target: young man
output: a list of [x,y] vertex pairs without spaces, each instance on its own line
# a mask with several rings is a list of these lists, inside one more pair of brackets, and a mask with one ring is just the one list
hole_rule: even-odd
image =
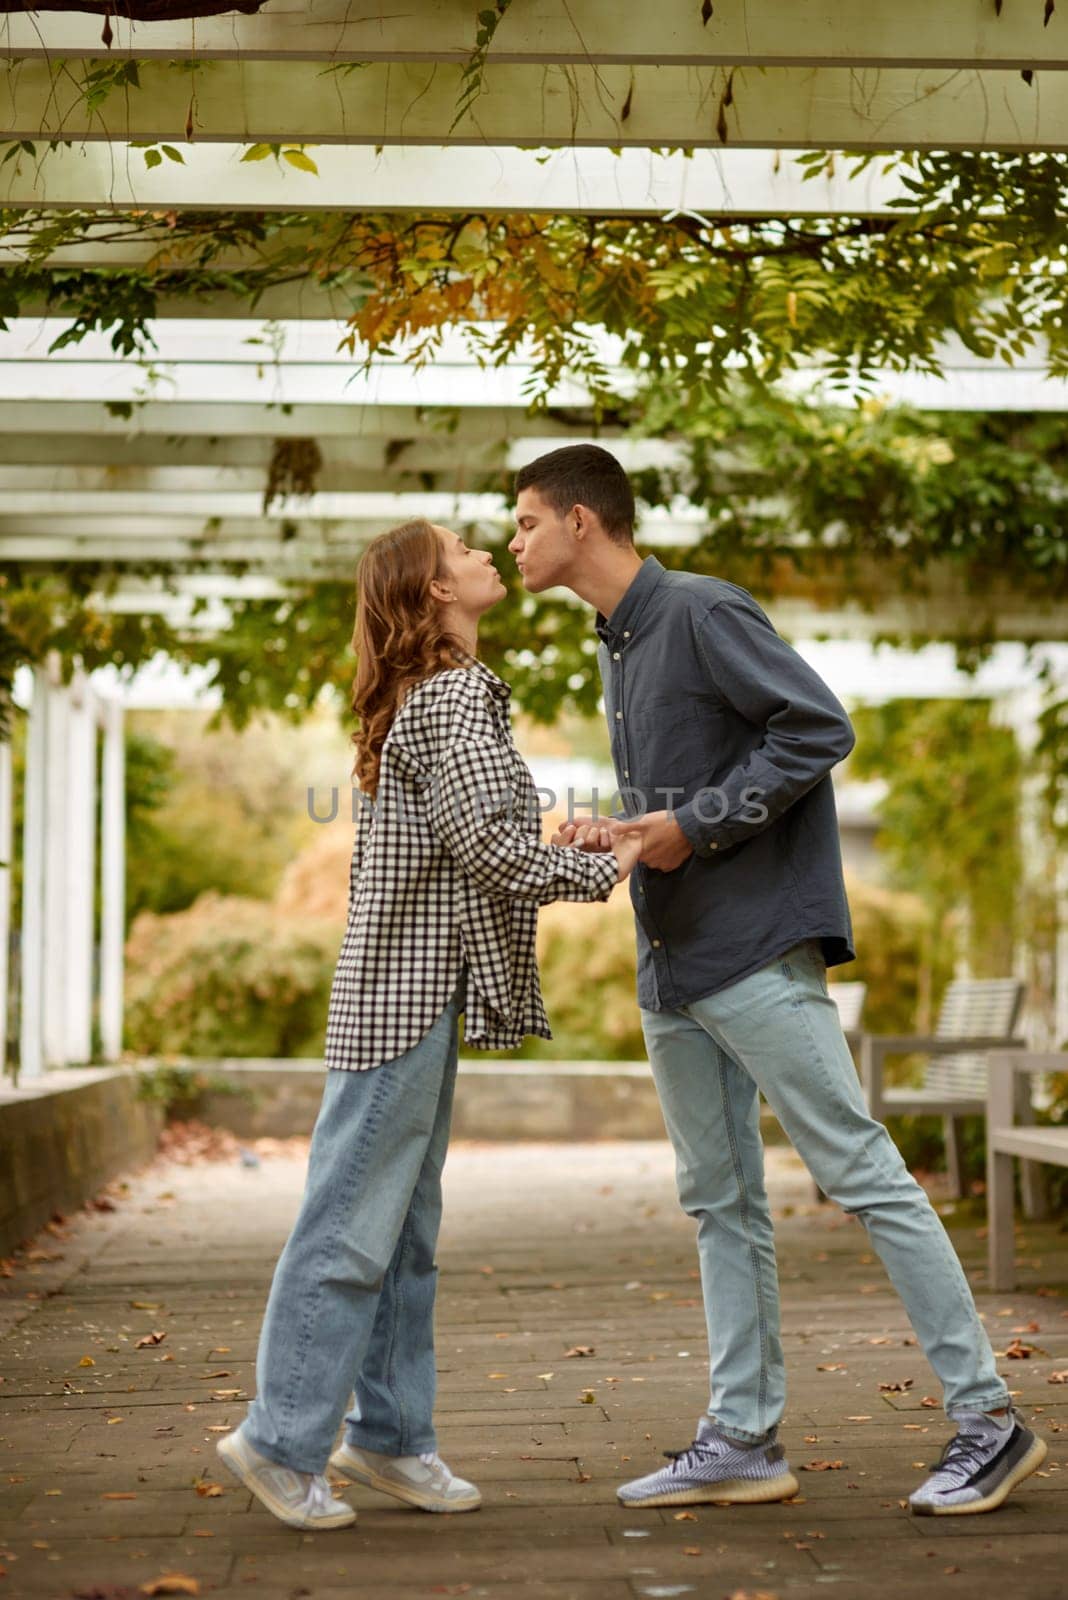
[[938,1515],[990,1511],[1043,1462],[1047,1448],[1015,1415],[956,1254],[933,1208],[883,1127],[869,1115],[826,982],[826,967],[854,959],[830,772],[855,742],[845,711],[820,678],[777,633],[749,593],[720,579],[665,569],[654,556],[641,560],[633,545],[634,499],[626,474],[608,451],[582,444],[555,450],[522,469],[517,476],[516,534],[509,544],[529,593],[563,584],[595,607],[606,714],[626,820],[611,825],[642,837],[641,863],[630,878],[638,942],[638,995],[649,1058],[676,1158],[680,1203],[695,1218],[711,1361],[711,1400],[692,1444],[663,1469],[621,1486],[618,1497],[628,1506],[788,1499],[798,1488],[775,1434],[786,1402],[777,1274],[759,1128],[760,1091],[822,1190],[867,1228],[944,1391],[946,1411],[959,1427],[930,1476],[910,1498],[913,1512]]

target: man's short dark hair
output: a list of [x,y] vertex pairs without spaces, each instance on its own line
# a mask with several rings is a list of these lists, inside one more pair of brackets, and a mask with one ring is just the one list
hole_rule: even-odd
[[635,516],[634,495],[627,475],[620,463],[606,450],[595,445],[581,444],[560,448],[545,454],[520,469],[516,477],[516,493],[528,488],[535,489],[560,517],[577,505],[587,506],[596,514],[610,539],[620,544],[632,544]]

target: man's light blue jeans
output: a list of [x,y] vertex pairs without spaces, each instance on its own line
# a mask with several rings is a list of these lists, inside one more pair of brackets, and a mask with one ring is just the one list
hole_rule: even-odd
[[910,1174],[886,1129],[869,1114],[834,1002],[827,993],[826,971],[818,941],[807,941],[743,981],[676,1010],[641,1013],[647,1050],[676,1158],[680,1204],[697,1219],[699,1256],[711,1362],[710,1416],[725,1433],[741,1441],[761,1442],[781,1418],[786,1400],[773,1231],[764,1183],[758,1090],[762,1094],[824,1194],[863,1222],[915,1329],[920,1344],[942,1384],[946,1410],[996,1410],[1011,1404],[957,1255],[926,1195]]
[[454,998],[416,1046],[393,1060],[364,1071],[329,1070],[311,1144],[306,1186],[299,1215],[275,1270],[257,1355],[257,1392],[241,1429],[249,1443],[264,1456],[298,1471],[322,1473],[353,1389],[357,1405],[346,1419],[346,1439],[355,1446],[394,1456],[422,1453],[437,1448],[432,1416],[436,1389],[433,1318],[437,1274],[434,1258],[441,1215],[441,1177],[448,1141],[458,1053],[457,1025],[465,988],[462,981]]

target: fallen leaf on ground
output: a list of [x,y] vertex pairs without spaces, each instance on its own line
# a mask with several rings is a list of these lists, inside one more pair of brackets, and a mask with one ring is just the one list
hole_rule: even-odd
[[160,1303],[137,1300],[129,1301],[130,1309],[141,1310],[156,1310],[160,1309]]
[[846,1420],[857,1422],[864,1422],[872,1420],[872,1416],[869,1414],[858,1414],[847,1416]]
[[921,1407],[931,1409],[936,1409],[940,1407],[940,1402],[936,1397],[930,1396],[923,1396],[920,1401]]
[[595,1353],[595,1347],[586,1345],[575,1345],[566,1351],[564,1358],[587,1357],[592,1357]]
[[880,1392],[895,1393],[904,1393],[913,1386],[914,1379],[909,1378],[901,1380],[896,1380],[885,1382],[880,1382],[878,1386]]
[[701,1547],[693,1546],[685,1547],[683,1553],[689,1556],[700,1556],[702,1552]]
[[94,1358],[88,1355],[84,1355],[78,1362],[79,1367],[84,1368],[92,1367],[96,1365]]
[[847,1369],[844,1363],[832,1363],[830,1364],[821,1364],[817,1366],[817,1371],[831,1372],[842,1371],[846,1371]]
[[168,1573],[140,1586],[140,1592],[147,1596],[174,1595],[200,1595],[200,1584],[198,1579],[182,1573]]
[[1045,1354],[1034,1345],[1028,1344],[1017,1338],[1013,1338],[1008,1344],[1004,1352],[1004,1356],[1009,1359],[1028,1359],[1034,1354]]
[[1051,1384],[1068,1384],[1068,1369],[1060,1369],[1049,1374],[1046,1381]]
[[844,1464],[841,1459],[834,1460],[816,1459],[802,1465],[801,1470],[814,1472],[819,1471],[837,1470],[842,1469]]
[[222,1369],[201,1375],[201,1381],[209,1381],[215,1379],[232,1375],[231,1371],[227,1369]]
[[135,1349],[146,1348],[144,1347],[158,1346],[167,1336],[165,1330],[153,1330],[135,1342]]
[[1033,1320],[1025,1324],[1018,1325],[1011,1330],[1014,1334],[1027,1333],[1036,1333],[1040,1331],[1040,1325],[1037,1321]]
[[102,1492],[101,1499],[108,1500],[123,1501],[136,1499],[138,1495],[134,1492],[122,1491]]
[[207,1497],[212,1498],[221,1496],[225,1492],[222,1486],[218,1483],[202,1481],[198,1481],[194,1486],[197,1494],[202,1497]]
[[691,1511],[681,1511],[673,1514],[673,1520],[678,1521],[696,1521],[697,1517],[695,1513]]

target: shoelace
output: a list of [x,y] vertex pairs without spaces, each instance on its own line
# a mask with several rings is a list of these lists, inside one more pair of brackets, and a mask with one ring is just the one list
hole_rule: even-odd
[[721,1453],[718,1442],[712,1439],[695,1439],[684,1451],[664,1451],[663,1455],[673,1463],[669,1470],[674,1473],[686,1470],[682,1464],[686,1458],[692,1455],[707,1458],[713,1457]]
[[303,1505],[302,1510],[309,1514],[333,1511],[336,1507],[336,1502],[327,1479],[322,1475],[314,1475],[312,1479]]
[[987,1452],[988,1441],[980,1434],[958,1433],[947,1442],[933,1470],[939,1472],[959,1473],[961,1483],[965,1482],[974,1469],[982,1465]]

